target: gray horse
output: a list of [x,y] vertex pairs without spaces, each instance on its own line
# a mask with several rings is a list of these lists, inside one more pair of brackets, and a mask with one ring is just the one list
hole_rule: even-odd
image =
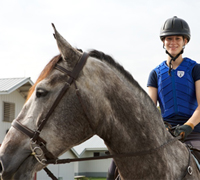
[[[194,161],[185,145],[177,140],[173,141],[173,137],[168,132],[165,128],[161,115],[147,94],[124,68],[117,63],[109,56],[97,51],[93,51],[89,53],[87,61],[77,77],[63,96],[49,117],[40,134],[41,138],[46,141],[46,148],[54,157],[58,157],[71,148],[87,140],[95,134],[102,138],[112,155],[123,154],[138,152],[147,152],[142,154],[137,153],[133,156],[113,157],[118,168],[122,180],[177,180],[182,179],[193,180],[200,179],[200,176]],[[82,53],[71,46],[55,29],[55,37],[61,54],[53,58],[47,65],[30,91],[29,96],[20,113],[15,120],[28,129],[36,130],[59,95],[62,88],[70,77],[56,68],[57,65],[71,72],[74,68],[82,56]],[[3,180],[28,180],[32,179],[35,172],[39,171],[48,165],[37,160],[34,155],[30,147],[31,141],[29,137],[18,129],[12,126],[6,136],[0,149],[0,167],[1,175]],[[76,93],[79,88],[79,98]],[[188,167],[193,167],[188,171]]]

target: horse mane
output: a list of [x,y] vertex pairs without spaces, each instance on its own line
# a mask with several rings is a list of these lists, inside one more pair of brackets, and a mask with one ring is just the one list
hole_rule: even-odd
[[138,82],[137,82],[129,72],[124,69],[124,67],[117,62],[110,56],[106,54],[103,53],[103,52],[95,50],[91,50],[89,53],[89,56],[99,59],[99,60],[107,62],[109,64],[117,70],[132,84],[137,87],[142,89]]
[[55,66],[59,61],[60,59],[61,61],[61,56],[60,54],[52,58],[49,62],[45,67],[41,73],[40,74],[38,78],[32,87],[30,88],[26,101],[28,100],[34,91],[37,84],[42,80],[48,76],[52,70],[52,68],[53,70]]
[[[104,61],[109,64],[113,67],[117,69],[130,83],[139,88],[143,90],[138,83],[129,72],[125,70],[123,66],[122,66],[111,57],[112,56],[107,55],[100,51],[95,50],[91,50],[88,54],[89,54],[89,56],[96,58],[99,60]],[[51,59],[49,63],[48,63],[40,74],[38,78],[32,87],[30,88],[26,101],[28,100],[34,91],[37,84],[42,80],[47,77],[54,68],[57,63],[62,59],[61,55],[59,54]],[[80,49],[76,49],[81,52],[83,51]]]

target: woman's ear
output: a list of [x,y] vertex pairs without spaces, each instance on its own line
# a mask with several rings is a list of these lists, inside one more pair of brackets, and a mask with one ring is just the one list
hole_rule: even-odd
[[188,41],[188,39],[184,37],[183,41],[184,39],[184,45],[187,45]]
[[162,41],[163,43],[163,49],[165,49],[165,39],[164,37]]

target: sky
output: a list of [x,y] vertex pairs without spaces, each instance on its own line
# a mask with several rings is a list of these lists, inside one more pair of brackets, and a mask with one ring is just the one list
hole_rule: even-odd
[[146,84],[150,71],[167,58],[161,42],[159,38],[160,29],[163,23],[169,18],[176,16],[185,20],[189,24],[191,31],[191,39],[185,50],[183,55],[199,62],[200,32],[200,25],[199,21],[200,17],[200,0],[117,0],[37,0],[33,1],[21,0],[0,1],[0,78],[30,77],[34,83],[44,67],[53,57],[59,53],[53,34],[53,29],[50,23],[53,23],[62,36],[73,46],[87,52],[88,50],[96,49],[105,53],[111,56],[133,75],[133,76],[146,91]]

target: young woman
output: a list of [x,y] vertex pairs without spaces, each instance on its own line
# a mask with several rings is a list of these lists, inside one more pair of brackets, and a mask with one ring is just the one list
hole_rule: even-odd
[[167,56],[167,60],[164,61],[154,69],[150,73],[147,85],[148,87],[148,93],[151,98],[156,105],[158,100],[161,111],[163,120],[169,123],[173,126],[179,125],[175,130],[175,136],[182,135],[183,141],[186,143],[191,145],[196,148],[200,149],[200,82],[200,64],[198,64],[194,61],[188,58],[182,57],[183,52],[186,45],[190,40],[190,29],[186,21],[175,16],[173,18],[167,19],[161,29],[160,34],[160,38],[163,44],[163,48],[166,50]]

